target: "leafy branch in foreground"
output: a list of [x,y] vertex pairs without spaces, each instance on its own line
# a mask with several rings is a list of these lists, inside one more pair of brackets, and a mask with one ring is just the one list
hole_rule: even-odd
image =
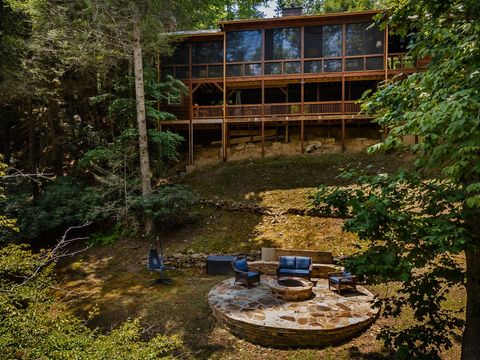
[[180,349],[181,342],[177,336],[157,336],[148,341],[141,340],[142,330],[138,319],[128,321],[113,330],[108,334],[103,334],[99,331],[88,328],[85,321],[66,311],[54,295],[52,290],[56,285],[53,279],[54,262],[46,263],[44,253],[36,254],[31,252],[26,245],[10,244],[0,249],[0,350],[2,357],[10,359],[18,358],[25,359],[103,359],[107,358],[122,359],[158,359],[173,358],[173,354]]
[[423,180],[418,176],[400,172],[395,175],[381,174],[370,176],[350,172],[342,175],[357,179],[357,186],[350,188],[334,188],[322,185],[312,202],[319,211],[345,217],[345,230],[357,234],[366,247],[345,260],[345,266],[353,272],[364,277],[371,283],[383,284],[398,282],[400,289],[391,296],[379,299],[376,305],[383,308],[383,314],[388,317],[398,317],[407,309],[411,309],[416,323],[405,328],[389,327],[383,329],[379,336],[390,349],[394,350],[399,358],[439,359],[441,350],[452,346],[452,337],[458,336],[464,324],[461,311],[446,309],[445,304],[446,297],[452,286],[464,284],[465,267],[453,258],[473,243],[473,237],[465,222],[465,210],[462,203],[466,195],[465,190],[451,182],[443,180]]

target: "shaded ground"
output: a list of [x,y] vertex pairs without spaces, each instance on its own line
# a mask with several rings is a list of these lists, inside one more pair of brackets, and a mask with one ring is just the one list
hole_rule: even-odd
[[[112,246],[93,248],[59,264],[58,276],[66,292],[61,292],[65,306],[86,318],[90,326],[108,331],[128,318],[141,317],[148,336],[158,333],[180,334],[184,341],[183,358],[200,359],[388,359],[376,337],[381,326],[404,326],[412,322],[408,313],[398,319],[380,319],[361,336],[341,346],[318,350],[279,350],[265,348],[237,339],[214,321],[207,303],[207,294],[214,285],[226,277],[208,276],[200,270],[183,269],[172,272],[174,286],[146,286],[156,276],[146,272],[145,265],[146,255],[150,244],[138,239],[122,239]],[[303,156],[236,163],[208,168],[188,175],[184,181],[206,198],[253,202],[279,208],[306,207],[306,196],[321,183],[336,185],[345,184],[335,176],[351,160],[363,167],[371,164],[371,171],[392,171],[401,166],[411,166],[412,158],[402,155],[396,155],[337,154],[314,157]],[[198,209],[202,219],[164,235],[165,251],[224,252],[259,250],[261,246],[296,247],[332,251],[335,256],[353,253],[356,236],[341,231],[342,220],[293,215],[269,216],[245,212],[214,209],[205,206]],[[463,289],[458,289],[448,297],[448,306],[458,308],[464,305],[465,297]],[[459,359],[459,343],[443,355],[444,359]],[[382,294],[393,291],[393,286],[370,288],[374,292]]]

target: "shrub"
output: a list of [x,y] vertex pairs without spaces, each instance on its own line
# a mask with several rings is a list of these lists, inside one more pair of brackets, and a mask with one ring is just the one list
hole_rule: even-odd
[[191,209],[195,199],[195,193],[191,191],[188,187],[181,185],[166,185],[154,191],[152,195],[146,199],[140,198],[137,202],[137,206],[142,208],[146,215],[155,220],[162,229],[169,228],[180,225],[193,219],[193,214]]
[[23,233],[30,238],[35,238],[56,230],[62,230],[69,226],[80,225],[91,220],[90,215],[94,206],[98,205],[100,198],[99,194],[90,188],[83,188],[78,181],[66,176],[60,177],[47,185],[42,193],[35,200],[25,200],[21,201],[17,200],[15,217],[19,219],[19,226]]
[[42,256],[33,253],[24,246],[9,245],[0,250],[0,352],[5,359],[148,359],[172,358],[172,352],[180,349],[181,343],[177,337],[156,336],[148,342],[141,340],[141,328],[138,320],[131,320],[116,328],[109,334],[105,335],[88,328],[84,321],[59,307],[50,289],[54,284],[51,274],[52,266],[47,266],[35,273],[35,269],[42,263]]

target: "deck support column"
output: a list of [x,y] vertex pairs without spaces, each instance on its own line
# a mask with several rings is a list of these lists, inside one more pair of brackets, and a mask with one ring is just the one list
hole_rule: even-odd
[[261,104],[262,102],[261,109],[261,137],[262,151],[262,155],[261,153],[262,158],[265,157],[265,116],[264,118],[265,113],[264,112],[265,108],[264,103],[265,105],[265,95],[264,86],[265,88],[264,80],[262,80],[261,85]]
[[304,113],[304,84],[305,82],[303,78],[301,80],[301,154],[304,154],[304,135],[305,129],[304,118],[305,120]]
[[226,137],[227,131],[227,122],[226,124],[227,109],[226,105],[227,99],[226,75],[226,32],[222,24],[223,38],[223,102],[222,133],[222,163],[225,163],[227,160],[227,146],[228,146]]
[[342,151],[346,151],[346,143],[345,139],[346,135],[345,116],[345,77],[343,74],[342,79],[342,102],[341,106],[342,110],[342,120],[341,124],[342,128],[341,133],[342,147]]
[[301,139],[301,154],[304,154],[304,119],[303,114],[300,121],[301,123],[300,122]]
[[189,142],[189,164],[190,166],[194,165],[193,134],[193,96],[192,83],[190,80],[189,85],[189,126],[188,130],[189,136],[188,134]]

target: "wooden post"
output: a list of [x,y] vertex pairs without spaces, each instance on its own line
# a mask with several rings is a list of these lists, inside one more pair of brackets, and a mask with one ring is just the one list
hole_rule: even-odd
[[[385,84],[387,84],[388,80],[388,25],[386,25],[384,37],[384,68]],[[388,130],[387,126],[384,126],[384,139],[388,134]]]
[[262,157],[265,157],[265,127],[264,106],[265,102],[264,91],[264,80],[262,80],[261,85],[261,109],[262,107],[261,116],[261,132],[262,152]]
[[304,121],[304,84],[305,82],[303,78],[301,80],[301,154],[305,153],[304,152],[304,129],[305,126]]
[[188,47],[189,55],[189,78],[190,76],[189,85],[189,165],[194,165],[194,159],[193,138],[193,115],[194,117],[193,108],[193,99],[194,93],[193,86],[191,78],[192,70],[192,47],[190,42]]
[[345,76],[346,75],[342,74],[342,120],[342,151],[345,151],[346,147],[345,138],[345,93]]
[[227,159],[227,146],[226,137],[227,131],[226,116],[227,108],[226,104],[227,100],[226,73],[226,45],[227,47],[226,38],[226,30],[222,25],[223,35],[223,107],[222,130],[222,162],[225,163]]
[[189,86],[189,95],[190,93],[189,100],[189,165],[193,165],[194,164],[193,141],[193,100],[192,83],[190,79]]

